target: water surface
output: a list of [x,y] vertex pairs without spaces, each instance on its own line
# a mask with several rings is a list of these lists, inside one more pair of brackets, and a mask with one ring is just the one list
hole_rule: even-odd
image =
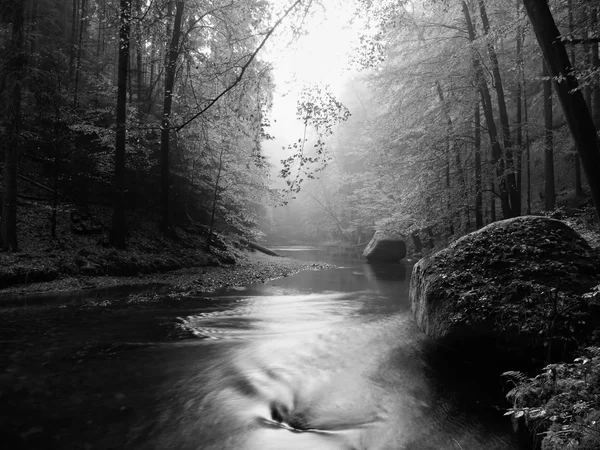
[[130,433],[129,447],[140,448],[279,450],[286,449],[503,450],[518,449],[509,422],[496,407],[488,385],[439,357],[441,352],[422,334],[413,321],[408,301],[408,285],[412,268],[410,264],[369,265],[357,260],[337,258],[317,249],[278,248],[274,250],[300,259],[323,260],[337,264],[339,268],[317,271],[305,271],[294,276],[240,289],[219,291],[209,305],[181,319],[201,340],[154,351],[152,361],[169,361],[163,383],[156,388],[156,401]]

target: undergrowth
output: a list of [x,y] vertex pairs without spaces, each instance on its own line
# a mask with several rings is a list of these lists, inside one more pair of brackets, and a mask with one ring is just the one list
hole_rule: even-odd
[[523,420],[534,436],[536,446],[542,450],[596,450],[600,448],[600,347],[586,347],[582,355],[570,363],[561,363],[549,364],[536,376],[528,377],[521,372],[505,372],[503,375],[515,383],[515,387],[508,392],[507,399],[514,405],[505,413],[517,419]]

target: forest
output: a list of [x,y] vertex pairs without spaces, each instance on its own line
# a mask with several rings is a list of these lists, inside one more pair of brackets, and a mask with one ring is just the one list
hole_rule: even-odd
[[0,86],[2,105],[2,249],[13,252],[22,248],[18,233],[36,220],[24,212],[38,211],[46,233],[54,240],[61,222],[88,220],[86,228],[106,234],[101,244],[125,249],[136,217],[152,223],[167,238],[178,239],[177,227],[191,223],[210,236],[217,230],[257,239],[361,243],[378,228],[408,234],[423,233],[453,239],[497,220],[594,200],[598,205],[598,143],[595,128],[600,125],[599,7],[590,1],[441,1],[404,2],[362,0],[351,3],[351,23],[360,23],[342,82],[334,87],[317,83],[298,85],[295,111],[300,134],[271,136],[273,101],[277,86],[292,81],[274,79],[271,55],[286,51],[309,32],[308,25],[328,10],[317,0],[286,2],[219,0],[214,1],[8,0],[2,3],[0,44],[3,53]]
[[[0,292],[0,434],[11,448],[93,448],[266,448],[285,436],[301,448],[319,448],[314,441],[347,448],[517,449],[515,428],[529,426],[528,444],[544,434],[543,449],[598,449],[600,359],[598,257],[600,242],[600,3],[591,0],[0,0]],[[428,333],[429,309],[460,331],[475,320],[487,333],[500,323],[517,344],[472,337],[463,360]],[[548,359],[529,358],[532,366],[509,367],[511,409],[489,396],[481,386],[491,379],[498,392],[498,375],[484,361],[501,364],[497,344],[508,343],[511,356],[534,344]],[[411,259],[377,266],[354,258],[377,231],[406,240]],[[435,283],[433,302],[455,294],[456,311],[416,306],[415,295]],[[328,255],[317,261],[279,257],[267,248],[289,246]],[[527,226],[550,223],[546,238]],[[576,347],[587,355],[570,362]],[[512,226],[517,232],[496,234]]]

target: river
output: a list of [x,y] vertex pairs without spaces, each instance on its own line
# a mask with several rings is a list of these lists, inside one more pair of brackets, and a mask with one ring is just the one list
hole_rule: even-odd
[[411,316],[408,295],[411,264],[369,265],[361,261],[332,257],[317,249],[279,248],[278,252],[301,259],[327,260],[338,265],[336,269],[303,272],[293,276],[239,290],[222,290],[217,293],[211,307],[183,319],[203,340],[167,352],[173,368],[157,398],[157,402],[132,432],[131,446],[136,448],[225,450],[232,449],[254,450],[311,449],[368,450],[507,450],[519,448],[509,422],[494,406],[489,385],[479,382],[475,372],[447,365],[441,352],[417,328]]
[[[304,248],[278,248],[279,253],[303,260],[331,262],[337,268],[304,272],[265,283],[217,291],[212,297],[187,298],[185,309],[159,289],[157,295],[165,296],[164,306],[138,309],[108,310],[47,307],[44,314],[73,313],[79,322],[65,321],[65,328],[38,336],[47,362],[21,361],[18,368],[8,361],[5,376],[19,370],[30,375],[19,378],[0,410],[9,430],[23,430],[7,448],[52,449],[301,450],[516,450],[520,448],[508,419],[503,414],[497,376],[484,383],[476,359],[462,362],[434,344],[414,324],[408,299],[411,264],[369,265],[360,260],[332,256],[323,250]],[[153,327],[176,320],[198,338],[142,344],[144,335],[153,336]],[[31,333],[35,333],[35,321],[50,317],[31,313]],[[32,299],[32,308],[46,308]],[[22,345],[40,345],[26,339]],[[52,346],[51,337],[63,343]]]

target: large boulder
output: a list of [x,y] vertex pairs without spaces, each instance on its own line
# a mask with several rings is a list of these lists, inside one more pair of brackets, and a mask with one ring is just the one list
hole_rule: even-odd
[[400,237],[390,235],[380,231],[377,231],[363,252],[363,256],[370,262],[397,262],[404,258],[406,255],[407,250],[405,241]]
[[491,353],[513,353],[515,357],[546,359],[550,356],[562,356],[591,332],[598,315],[584,294],[600,283],[599,276],[600,266],[596,255],[583,238],[561,221],[538,216],[525,216],[493,223],[454,242],[447,248],[428,258],[421,259],[414,267],[410,287],[411,306],[418,326],[429,336],[454,348],[474,353],[480,351],[482,346]]

